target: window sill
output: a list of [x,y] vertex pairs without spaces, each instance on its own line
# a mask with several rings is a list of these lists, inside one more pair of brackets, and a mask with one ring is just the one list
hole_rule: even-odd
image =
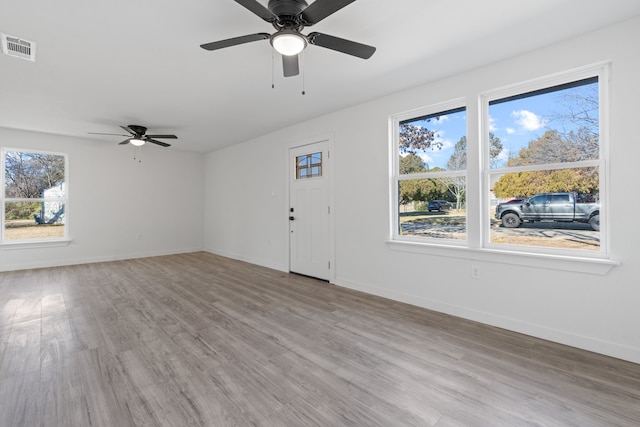
[[32,249],[43,248],[58,247],[62,247],[67,246],[71,243],[72,239],[57,239],[53,240],[26,241],[6,242],[0,242],[0,250],[11,250]]
[[430,244],[390,240],[386,243],[392,250],[473,260],[548,269],[585,273],[597,275],[606,275],[614,267],[621,264],[617,261],[606,259],[546,254],[509,251],[483,248],[472,248],[449,245]]

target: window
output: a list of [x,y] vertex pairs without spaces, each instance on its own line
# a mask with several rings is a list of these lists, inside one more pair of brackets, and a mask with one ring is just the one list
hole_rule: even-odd
[[[491,261],[498,252],[502,261],[538,265],[540,260],[556,260],[558,268],[574,269],[572,262],[588,259],[590,264],[608,268],[616,263],[608,259],[606,219],[607,131],[606,115],[609,65],[598,65],[479,94],[478,103],[458,100],[419,110],[391,116],[391,223],[390,232],[393,248],[414,252],[442,253],[445,244],[455,249],[447,254],[455,255],[456,247],[470,249],[459,256]],[[479,119],[470,121],[476,129],[470,128],[467,141],[467,114]],[[426,245],[404,245],[403,241]],[[602,258],[602,262],[594,263],[594,258]],[[467,165],[467,157],[474,160]]]
[[467,145],[466,134],[466,109],[460,106],[461,102],[455,102],[415,112],[399,115],[393,118],[394,139],[393,150],[394,171],[393,175],[394,201],[394,238],[402,240],[413,240],[446,239],[452,242],[463,242],[467,239],[466,230]]
[[321,151],[316,153],[309,154],[298,156],[296,158],[296,179],[302,179],[318,177],[322,177],[322,155]]
[[23,242],[62,239],[67,237],[65,209],[67,205],[66,155],[60,154],[29,151],[5,149],[1,150],[4,169],[2,176],[2,237],[2,242]]
[[[537,85],[511,89],[508,93],[493,94],[485,97],[487,115],[483,118],[492,138],[499,138],[502,149],[498,156],[485,158],[489,206],[488,247],[507,247],[517,251],[525,247],[534,252],[571,251],[577,253],[602,253],[602,238],[605,231],[600,229],[600,214],[604,208],[602,187],[604,166],[601,140],[600,105],[601,89],[599,73],[592,72],[587,75],[547,82]],[[523,199],[520,203],[503,203],[518,197]]]

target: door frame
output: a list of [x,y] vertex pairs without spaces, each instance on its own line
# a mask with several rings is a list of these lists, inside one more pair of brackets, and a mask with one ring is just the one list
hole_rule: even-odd
[[283,216],[287,219],[286,233],[288,268],[291,273],[291,244],[289,220],[289,209],[291,205],[291,189],[292,177],[295,176],[295,168],[290,159],[292,150],[302,148],[306,146],[318,143],[324,143],[327,151],[327,159],[323,161],[323,175],[327,180],[328,201],[330,209],[328,221],[328,254],[330,266],[329,269],[329,283],[335,283],[336,273],[335,229],[334,169],[333,166],[334,155],[333,151],[334,141],[333,133],[294,141],[287,144],[286,157],[286,161],[288,165],[286,176],[286,195],[285,199],[286,205]]

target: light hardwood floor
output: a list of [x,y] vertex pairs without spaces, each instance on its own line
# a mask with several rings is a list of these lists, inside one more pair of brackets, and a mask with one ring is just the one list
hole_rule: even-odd
[[0,427],[29,426],[414,426],[640,426],[640,365],[630,363],[333,286],[317,280],[276,271],[204,253],[171,256],[35,270],[0,273]]

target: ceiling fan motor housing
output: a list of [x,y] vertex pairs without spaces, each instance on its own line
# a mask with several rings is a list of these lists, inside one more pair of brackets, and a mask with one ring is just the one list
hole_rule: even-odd
[[283,18],[290,17],[294,18],[298,16],[308,5],[305,0],[269,0],[268,4],[268,8],[273,14],[277,16],[282,20]]
[[136,134],[141,136],[145,134],[147,130],[147,128],[143,126],[137,125],[129,125],[128,127]]

